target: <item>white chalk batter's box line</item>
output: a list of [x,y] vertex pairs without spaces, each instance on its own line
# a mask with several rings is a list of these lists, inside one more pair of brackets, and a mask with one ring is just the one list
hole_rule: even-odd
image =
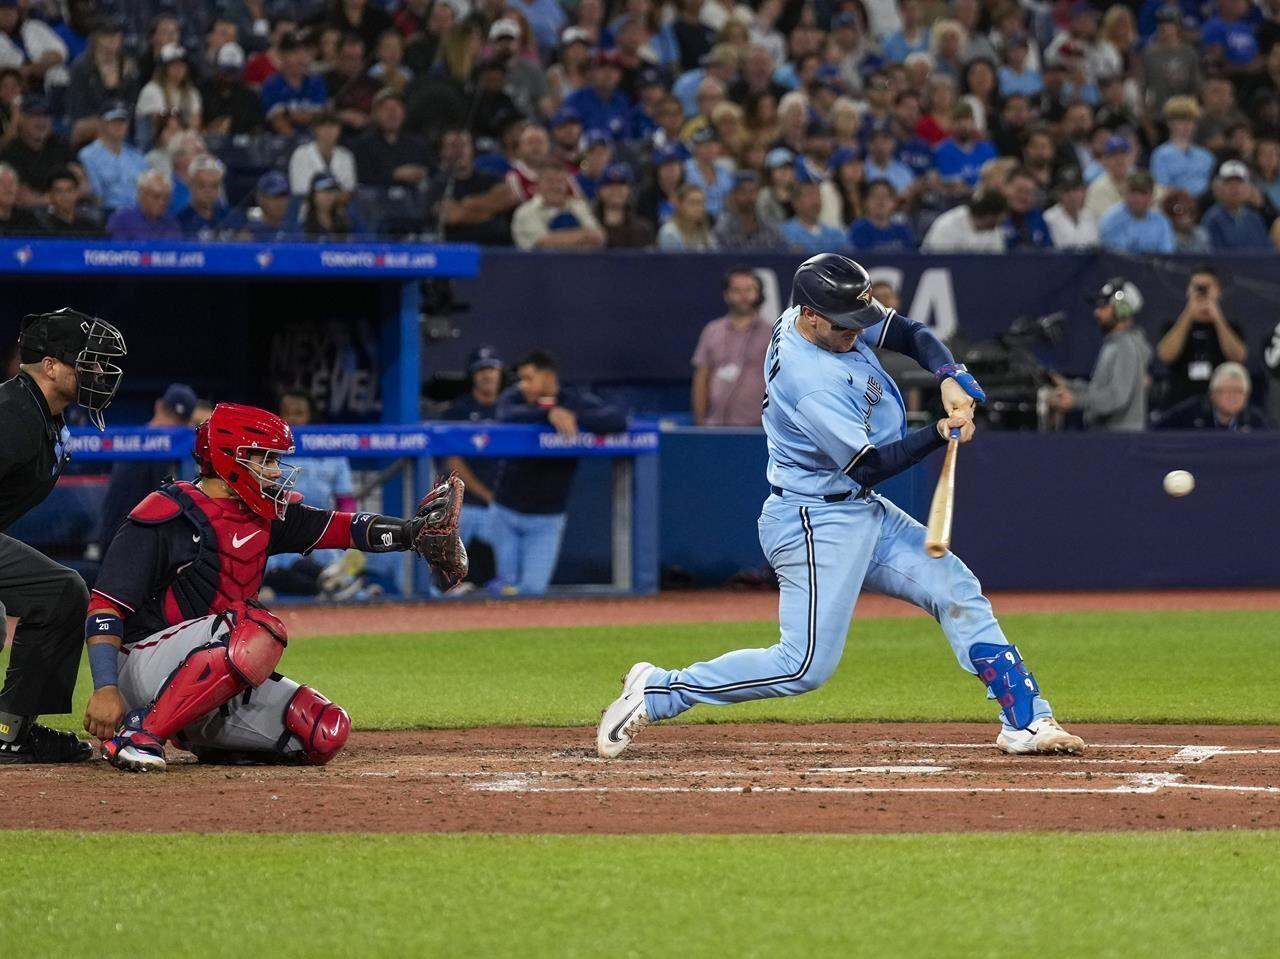
[[[488,780],[470,784],[471,790],[481,792],[557,793],[750,794],[810,793],[817,794],[881,794],[888,793],[955,794],[1019,793],[1042,794],[1151,795],[1168,788],[1239,793],[1280,794],[1280,786],[1189,783],[1181,773],[1167,772],[1078,771],[1058,768],[1051,773],[1062,778],[1119,779],[1117,786],[1064,786],[1024,787],[1010,786],[847,786],[797,785],[793,786],[739,785],[642,786],[638,785],[583,786],[540,783],[574,775],[571,771],[559,770],[438,773],[452,777]],[[978,771],[907,761],[899,764],[750,770],[611,769],[611,775],[623,777],[684,776],[696,778],[734,777],[756,780],[778,776],[871,775],[985,775]],[[1203,745],[1104,743],[1090,746],[1090,750],[1139,749],[1174,750],[1172,756],[1156,759],[1078,759],[1074,757],[1044,757],[1059,766],[1089,763],[1145,763],[1198,765],[1216,756],[1280,755],[1280,748],[1237,748]],[[880,741],[865,745],[925,749],[991,749],[989,744]],[[746,745],[761,747],[798,747],[849,748],[848,744],[764,742]],[[1045,768],[1025,771],[1004,770],[1001,776],[1043,776]],[[1010,758],[992,759],[975,757],[965,762],[1010,762]],[[1019,761],[1038,757],[1019,757]]]

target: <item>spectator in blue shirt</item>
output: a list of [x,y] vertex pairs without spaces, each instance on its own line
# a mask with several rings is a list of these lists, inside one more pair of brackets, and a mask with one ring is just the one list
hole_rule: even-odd
[[1007,204],[1007,215],[1003,227],[1006,237],[1006,246],[1009,251],[1023,251],[1053,248],[1052,236],[1037,202],[1039,189],[1034,174],[1025,167],[1017,167],[1007,175],[1003,188]]
[[860,251],[885,252],[914,251],[918,245],[912,230],[905,217],[895,212],[898,204],[898,196],[891,182],[885,179],[867,182],[863,190],[865,215],[852,223],[849,232],[849,241],[853,249]]
[[311,49],[297,34],[287,34],[279,44],[280,71],[263,82],[260,99],[262,111],[270,127],[277,133],[288,136],[307,132],[314,118],[325,106],[327,98],[323,78],[309,72],[311,61]]
[[911,168],[894,156],[898,146],[891,124],[886,123],[875,126],[868,139],[867,154],[864,161],[864,181],[871,182],[881,180],[889,182],[897,195],[908,193],[917,179]]
[[222,195],[224,175],[224,165],[218,159],[208,154],[195,157],[189,168],[190,199],[188,205],[177,214],[177,219],[187,237],[204,241],[211,240],[227,214],[227,207]]
[[931,31],[924,21],[923,9],[920,0],[901,0],[899,7],[902,25],[901,30],[887,37],[882,44],[882,49],[885,59],[894,63],[902,63],[912,53],[928,53],[931,39]]
[[1230,160],[1223,164],[1218,173],[1218,201],[1207,212],[1202,221],[1209,235],[1214,252],[1259,251],[1273,250],[1264,220],[1257,211],[1246,205],[1252,191],[1248,168],[1241,160]]
[[811,181],[801,181],[796,183],[791,200],[795,215],[781,225],[780,232],[784,241],[797,252],[809,254],[846,251],[849,247],[849,242],[844,232],[835,227],[822,224],[819,219],[821,208],[821,193],[819,183]]
[[934,172],[934,157],[932,148],[916,131],[921,115],[920,96],[916,91],[908,89],[898,93],[893,100],[892,119],[896,142],[895,158],[908,167],[918,180]]
[[996,157],[996,150],[989,140],[979,138],[972,106],[966,102],[956,103],[951,113],[952,123],[951,136],[939,143],[934,150],[935,165],[940,178],[949,191],[956,195],[968,193],[977,185],[983,164]]
[[1218,16],[1208,19],[1201,28],[1200,41],[1207,63],[1220,64],[1227,75],[1255,74],[1263,72],[1263,63],[1253,21],[1257,20],[1257,12],[1247,0],[1217,0]]
[[702,189],[706,199],[706,212],[713,220],[718,217],[723,209],[725,198],[733,186],[733,162],[721,157],[721,145],[714,129],[708,125],[697,130],[692,137],[693,155],[684,165],[684,181]]
[[1102,217],[1099,224],[1101,246],[1109,251],[1131,253],[1173,253],[1175,248],[1172,225],[1162,212],[1152,208],[1154,182],[1147,171],[1135,170],[1128,175],[1124,199],[1110,208]]
[[1156,148],[1151,154],[1151,172],[1156,183],[1163,189],[1183,189],[1197,199],[1207,191],[1214,166],[1214,157],[1208,150],[1194,143],[1193,138],[1200,111],[1195,99],[1189,96],[1174,96],[1167,101],[1163,112],[1169,131],[1169,140]]
[[157,169],[149,169],[140,176],[137,184],[136,205],[118,209],[107,222],[107,231],[113,239],[130,240],[161,240],[182,239],[182,229],[177,220],[166,212],[172,195],[172,184],[167,175]]
[[1043,81],[1038,71],[1028,63],[1029,48],[1027,38],[1022,33],[1015,33],[1007,39],[1004,54],[1004,63],[998,71],[998,82],[1000,96],[1005,99],[1011,95],[1018,94],[1030,97],[1038,96],[1043,90]]
[[590,130],[583,139],[583,151],[576,180],[583,197],[589,201],[594,201],[603,176],[613,159],[612,140],[606,131]]
[[585,129],[607,130],[614,139],[622,139],[627,135],[631,106],[626,96],[618,89],[622,75],[620,57],[615,51],[598,51],[593,59],[589,75],[589,86],[576,91],[565,100],[564,105],[578,113]]
[[258,181],[255,192],[256,205],[247,210],[239,209],[233,210],[222,222],[227,232],[237,238],[266,243],[290,239],[297,234],[296,216],[289,215],[292,195],[289,181],[283,172],[272,170],[262,176]]
[[135,198],[138,177],[148,168],[142,153],[126,142],[130,115],[130,111],[122,102],[107,103],[100,115],[99,134],[98,139],[79,150],[78,159],[85,172],[91,191],[103,208],[113,210],[129,206]]

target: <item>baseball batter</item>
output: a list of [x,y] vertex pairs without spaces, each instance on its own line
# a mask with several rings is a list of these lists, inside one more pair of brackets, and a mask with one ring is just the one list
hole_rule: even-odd
[[[622,694],[605,711],[597,733],[598,754],[608,759],[621,755],[646,723],[672,718],[699,704],[721,704],[804,693],[818,688],[833,674],[842,654],[857,599],[863,586],[915,604],[937,618],[961,667],[980,678],[1000,707],[1003,723],[995,744],[1006,753],[1082,753],[1084,742],[1060,727],[1016,648],[1008,642],[970,570],[950,552],[938,560],[925,556],[925,527],[873,491],[875,486],[943,447],[954,429],[963,443],[973,439],[973,402],[986,398],[975,380],[928,328],[884,307],[871,297],[869,276],[858,263],[834,253],[806,259],[794,276],[791,307],[776,322],[765,364],[766,390],[763,419],[769,454],[767,473],[771,491],[759,519],[760,543],[779,580],[780,641],[768,649],[743,649],[683,669],[667,670],[645,662],[635,664],[624,679]],[[902,398],[871,347],[885,348],[910,356],[938,378],[947,419],[908,433]]]
[[288,639],[282,622],[256,602],[268,555],[352,548],[373,552],[415,549],[452,581],[466,574],[467,557],[456,531],[463,493],[462,482],[452,475],[424,498],[412,519],[312,508],[291,492],[297,470],[279,459],[295,450],[290,426],[274,414],[247,406],[220,404],[196,433],[195,456],[201,474],[196,483],[174,482],[149,495],[130,513],[110,544],[89,603],[85,632],[95,691],[86,707],[85,728],[103,741],[103,757],[121,770],[142,771],[165,769],[165,743],[171,739],[194,752],[201,761],[325,764],[343,747],[351,727],[348,714],[318,691],[275,672]]

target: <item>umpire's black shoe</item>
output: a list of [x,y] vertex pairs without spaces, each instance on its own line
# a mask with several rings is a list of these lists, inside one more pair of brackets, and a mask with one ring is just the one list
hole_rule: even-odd
[[0,764],[50,764],[82,762],[92,757],[94,751],[89,743],[81,740],[73,733],[59,731],[34,722],[28,725],[15,742],[11,743],[0,742]]

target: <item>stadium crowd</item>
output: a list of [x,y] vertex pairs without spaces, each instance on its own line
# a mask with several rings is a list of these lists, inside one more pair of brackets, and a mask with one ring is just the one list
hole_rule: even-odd
[[675,0],[0,0],[0,233],[162,238],[340,239],[372,234],[433,237],[533,249],[599,248],[983,251],[1102,248],[1143,253],[1275,250],[1280,238],[1280,0],[1143,0],[1099,5],[1078,0]]

